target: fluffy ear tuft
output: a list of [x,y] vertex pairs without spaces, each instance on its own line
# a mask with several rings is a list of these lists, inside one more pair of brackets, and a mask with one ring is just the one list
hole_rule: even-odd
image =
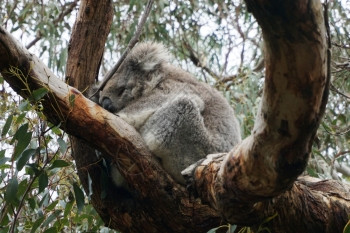
[[168,51],[163,45],[163,44],[152,42],[141,42],[143,43],[138,43],[132,50],[125,60],[125,64],[128,65],[132,65],[135,69],[136,67],[141,70],[139,71],[149,72],[154,70],[160,65],[169,61],[171,56],[170,55]]
[[[95,84],[94,84],[88,89],[87,94],[87,95],[90,99],[91,100],[96,103],[98,104],[99,102],[99,97],[100,93],[99,92],[97,93],[95,92],[99,89],[99,85]],[[96,95],[93,95],[94,94]]]

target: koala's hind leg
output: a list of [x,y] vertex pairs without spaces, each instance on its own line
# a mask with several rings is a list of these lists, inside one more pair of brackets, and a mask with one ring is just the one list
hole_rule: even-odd
[[181,174],[181,171],[191,164],[204,157],[209,153],[210,143],[209,135],[205,126],[201,112],[204,110],[204,102],[197,96],[193,94],[181,94],[166,102],[150,117],[141,130],[141,134],[150,150],[161,159],[162,166],[178,182],[183,183],[184,180]]

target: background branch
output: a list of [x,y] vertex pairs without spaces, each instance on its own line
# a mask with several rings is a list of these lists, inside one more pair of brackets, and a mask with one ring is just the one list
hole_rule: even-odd
[[142,32],[145,23],[146,23],[148,16],[151,11],[154,0],[149,0],[147,3],[146,8],[141,18],[137,27],[137,29],[134,35],[129,42],[126,49],[121,56],[118,61],[106,75],[100,85],[96,92],[92,94],[89,98],[91,98],[95,95],[100,91],[101,91],[111,77],[115,74],[126,57],[139,40],[139,38]]
[[[52,21],[53,25],[56,26],[57,26],[59,22],[61,22],[64,18],[66,16],[72,12],[77,5],[80,0],[74,0],[74,2],[69,3],[68,8],[63,10],[59,15],[59,16]],[[26,45],[27,50],[28,49],[35,45],[42,37],[42,32],[41,34],[40,29],[37,33],[35,38],[30,42]]]

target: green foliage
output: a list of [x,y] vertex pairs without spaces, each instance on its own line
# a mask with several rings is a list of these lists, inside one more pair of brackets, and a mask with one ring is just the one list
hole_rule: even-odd
[[31,99],[34,101],[38,101],[42,99],[48,92],[48,89],[44,88],[41,88],[34,90],[31,96]]
[[6,135],[9,130],[12,123],[13,117],[13,115],[10,115],[6,121],[4,126],[3,127],[1,135],[3,137]]
[[70,152],[66,135],[55,126],[47,123],[41,117],[41,98],[49,92],[46,88],[41,88],[32,92],[30,99],[31,104],[25,100],[14,101],[14,93],[3,94],[6,106],[0,112],[0,125],[1,129],[0,148],[0,223],[0,232],[59,232],[82,231],[98,232],[104,229],[102,222],[90,204],[86,203],[84,192],[81,190],[79,180],[76,174],[74,165],[71,161]]
[[228,225],[223,225],[216,228],[214,228],[208,231],[207,233],[216,233],[217,231],[221,231],[223,229],[227,229],[226,232],[227,233],[234,233],[237,228],[237,227],[238,226],[234,225],[226,224]]
[[79,212],[81,212],[84,206],[84,194],[83,192],[75,182],[73,185],[75,196],[76,204]]
[[349,167],[350,143],[350,67],[350,50],[348,42],[350,25],[349,17],[344,16],[348,15],[350,10],[348,6],[344,5],[344,2],[338,0],[333,2],[330,6],[329,17],[332,47],[332,58],[331,67],[332,75],[330,93],[325,117],[317,133],[317,137],[314,144],[312,158],[308,171],[310,175],[317,176],[323,178],[329,178],[349,180],[350,173],[343,169],[338,169],[340,163],[347,168]]
[[343,233],[350,233],[350,219],[344,228],[343,231]]
[[267,233],[271,233],[270,229],[266,226],[267,224],[277,217],[277,213],[272,216],[268,217],[267,218],[263,220],[256,231],[254,231],[249,227],[238,227],[237,225],[233,225],[229,224],[220,226],[216,228],[214,228],[208,231],[207,233],[211,233],[222,232],[222,228],[223,229],[227,228],[226,233]]

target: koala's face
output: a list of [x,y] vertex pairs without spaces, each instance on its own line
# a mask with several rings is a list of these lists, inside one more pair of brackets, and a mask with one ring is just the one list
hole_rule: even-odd
[[133,72],[129,72],[129,69],[122,68],[121,66],[121,70],[116,73],[107,83],[103,89],[100,94],[99,102],[102,107],[109,111],[113,113],[117,113],[127,105],[141,96],[143,88],[142,78]]
[[136,46],[123,62],[117,72],[107,83],[100,94],[99,103],[102,106],[107,110],[113,113],[118,112],[131,103],[139,99],[142,95],[146,95],[153,91],[153,90],[161,80],[163,76],[161,75],[162,71],[162,64],[168,60],[169,56],[167,52],[162,45],[148,42],[150,43],[142,43]]

